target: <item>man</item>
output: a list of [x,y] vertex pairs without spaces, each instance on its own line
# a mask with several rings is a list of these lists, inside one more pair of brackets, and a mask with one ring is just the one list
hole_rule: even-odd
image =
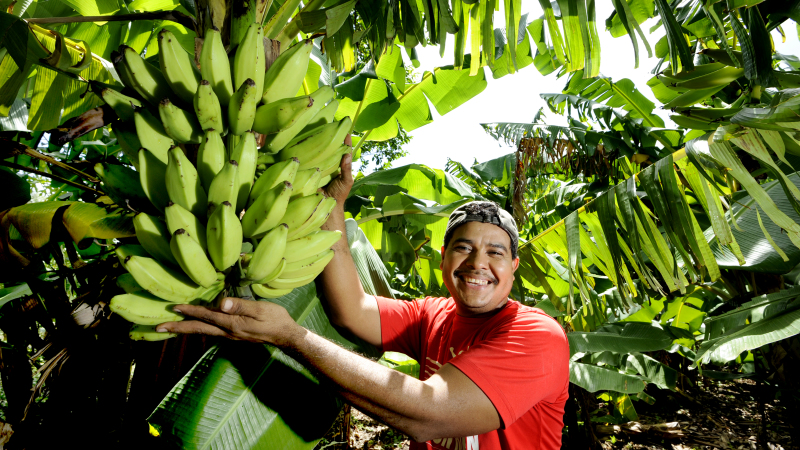
[[343,238],[333,247],[336,255],[320,277],[332,323],[385,351],[401,351],[419,360],[421,371],[419,380],[375,363],[318,336],[296,324],[282,307],[272,303],[225,298],[218,309],[180,304],[175,310],[196,320],[161,324],[159,331],[206,334],[277,345],[333,382],[346,400],[360,410],[409,435],[413,441],[411,449],[493,450],[498,449],[560,449],[563,410],[568,394],[568,347],[566,336],[556,321],[538,310],[508,300],[518,263],[516,226],[509,214],[488,202],[473,202],[454,210],[449,219],[441,265],[444,282],[453,298],[428,298],[412,302],[382,298],[364,294],[345,237],[343,205],[353,183],[349,155],[342,160],[342,173],[327,189],[327,193],[337,199],[337,205],[324,228],[343,230]]

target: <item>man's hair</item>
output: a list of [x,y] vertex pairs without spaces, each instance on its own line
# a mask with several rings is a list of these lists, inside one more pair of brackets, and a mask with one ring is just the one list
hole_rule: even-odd
[[499,207],[496,203],[487,201],[473,201],[459,207],[451,213],[444,238],[444,246],[446,249],[456,228],[468,222],[474,221],[485,223],[490,223],[503,229],[509,236],[511,244],[511,249],[512,259],[517,258],[518,250],[518,234],[515,221],[509,213]]

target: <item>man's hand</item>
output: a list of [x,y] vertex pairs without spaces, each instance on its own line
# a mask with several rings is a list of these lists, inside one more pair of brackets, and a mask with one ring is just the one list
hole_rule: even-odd
[[306,332],[289,315],[283,307],[267,301],[254,301],[228,297],[222,300],[220,309],[194,305],[177,305],[173,310],[190,318],[197,319],[178,322],[170,322],[162,324],[157,327],[158,331],[189,334],[204,334],[214,336],[221,336],[231,339],[284,346],[294,337]]
[[[341,173],[328,184],[324,189],[327,196],[337,199],[337,208],[343,208],[345,202],[349,194],[353,184],[352,169],[352,155],[350,153],[343,155],[340,165]],[[348,135],[345,140],[345,144],[350,144],[350,135]]]

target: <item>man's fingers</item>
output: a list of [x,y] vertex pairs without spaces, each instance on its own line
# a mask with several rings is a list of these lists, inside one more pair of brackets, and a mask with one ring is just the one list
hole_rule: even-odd
[[161,324],[156,327],[157,331],[161,332],[165,332],[185,334],[201,334],[215,336],[229,337],[229,334],[224,330],[211,324],[197,320],[185,320],[187,321],[173,322],[169,322]]
[[261,318],[261,307],[264,305],[259,302],[230,297],[225,297],[220,303],[220,308],[224,313],[249,317],[256,319]]
[[340,177],[346,184],[351,185],[353,184],[352,175],[352,154],[346,153],[342,158],[340,165],[341,171]]
[[218,326],[227,329],[231,329],[235,316],[227,313],[218,311],[205,306],[189,305],[178,305],[172,310],[185,316],[201,320]]
[[344,141],[344,145],[346,145],[352,147],[352,138],[351,134],[348,133],[345,137]]

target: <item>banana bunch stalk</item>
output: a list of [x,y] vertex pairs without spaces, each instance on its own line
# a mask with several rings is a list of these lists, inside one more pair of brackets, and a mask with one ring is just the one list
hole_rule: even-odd
[[337,203],[322,190],[338,173],[341,159],[351,149],[343,143],[352,126],[350,119],[334,120],[338,105],[333,88],[326,85],[310,93],[302,89],[312,47],[310,39],[290,45],[265,71],[264,34],[261,25],[254,22],[229,56],[217,29],[208,29],[197,56],[188,52],[167,29],[158,34],[160,53],[153,64],[128,47],[123,46],[111,56],[125,86],[121,91],[100,87],[94,91],[119,114],[120,121],[112,128],[135,170],[100,163],[95,169],[114,200],[140,212],[133,218],[139,245],[120,245],[115,251],[127,273],[119,277],[118,285],[125,293],[112,298],[109,308],[133,324],[129,337],[136,340],[158,340],[175,336],[154,331],[155,325],[184,318],[172,309],[173,304],[210,302],[232,288],[247,286],[260,298],[278,298],[314,280],[335,255],[331,247],[341,239],[341,232],[320,230]]

